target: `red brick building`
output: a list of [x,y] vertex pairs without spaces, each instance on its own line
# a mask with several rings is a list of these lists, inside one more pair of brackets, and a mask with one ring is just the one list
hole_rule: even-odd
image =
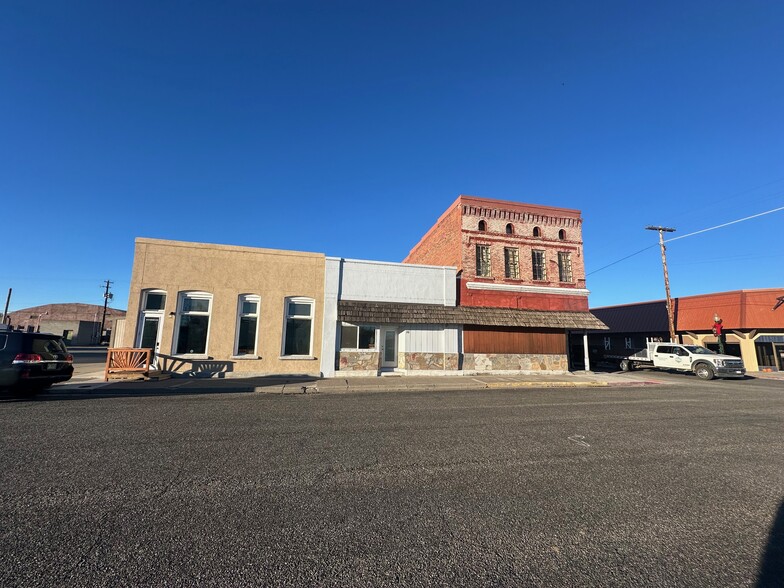
[[576,311],[588,311],[588,292],[585,287],[585,273],[582,252],[582,222],[580,211],[460,195],[457,199],[411,251],[403,263],[411,263],[456,266],[460,273],[459,304],[465,306]]
[[404,259],[404,263],[455,266],[458,270],[458,305],[464,307],[514,309],[520,311],[545,311],[537,324],[530,327],[508,327],[489,324],[465,325],[463,335],[467,369],[473,369],[473,359],[491,369],[511,369],[521,357],[534,354],[567,357],[567,332],[606,327],[589,313],[582,245],[582,220],[581,211],[460,195]]

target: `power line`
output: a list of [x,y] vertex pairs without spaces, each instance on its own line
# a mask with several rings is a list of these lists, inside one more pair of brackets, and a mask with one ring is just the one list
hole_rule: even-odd
[[657,244],[653,244],[638,251],[611,263],[607,265],[592,271],[586,274],[586,277],[593,274],[610,267],[637,255],[652,248],[657,246]]
[[[706,232],[721,228],[755,218],[783,210],[784,210],[784,206],[777,208],[740,219],[732,221],[684,235],[665,240],[665,243],[667,243]],[[656,246],[655,244],[644,248],[636,252],[626,256],[611,263],[588,273],[586,273],[586,277],[608,268],[650,249]]]
[[[784,178],[780,178],[764,184],[763,184],[722,197],[712,200],[713,204],[720,203],[762,189],[784,181]],[[674,219],[684,218],[694,212],[703,209],[695,208],[675,215]],[[763,200],[780,195],[780,194],[784,192],[778,191],[765,197]]]
[[784,210],[784,206],[767,211],[750,216],[725,223],[712,227],[693,232],[688,234],[668,239],[664,242],[670,242],[685,238],[731,225],[779,211]]

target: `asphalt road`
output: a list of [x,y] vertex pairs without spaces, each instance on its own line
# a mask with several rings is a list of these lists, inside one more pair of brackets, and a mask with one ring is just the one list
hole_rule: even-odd
[[38,400],[0,402],[0,586],[429,586],[781,586],[784,576],[784,388],[780,382],[758,380],[705,382],[681,378],[678,384],[652,387],[320,395],[210,394],[165,394],[141,397],[44,396]]

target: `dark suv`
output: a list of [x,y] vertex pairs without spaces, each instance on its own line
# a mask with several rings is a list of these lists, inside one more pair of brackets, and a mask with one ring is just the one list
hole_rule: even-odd
[[73,357],[68,352],[61,336],[47,333],[34,333],[10,330],[0,324],[0,389],[10,389],[30,393],[35,393],[48,387],[55,383],[69,380],[73,373]]

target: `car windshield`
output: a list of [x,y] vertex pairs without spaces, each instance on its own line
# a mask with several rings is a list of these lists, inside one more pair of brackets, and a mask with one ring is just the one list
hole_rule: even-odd
[[706,354],[704,355],[712,354],[716,354],[715,352],[701,346],[688,345],[683,347],[693,354]]

